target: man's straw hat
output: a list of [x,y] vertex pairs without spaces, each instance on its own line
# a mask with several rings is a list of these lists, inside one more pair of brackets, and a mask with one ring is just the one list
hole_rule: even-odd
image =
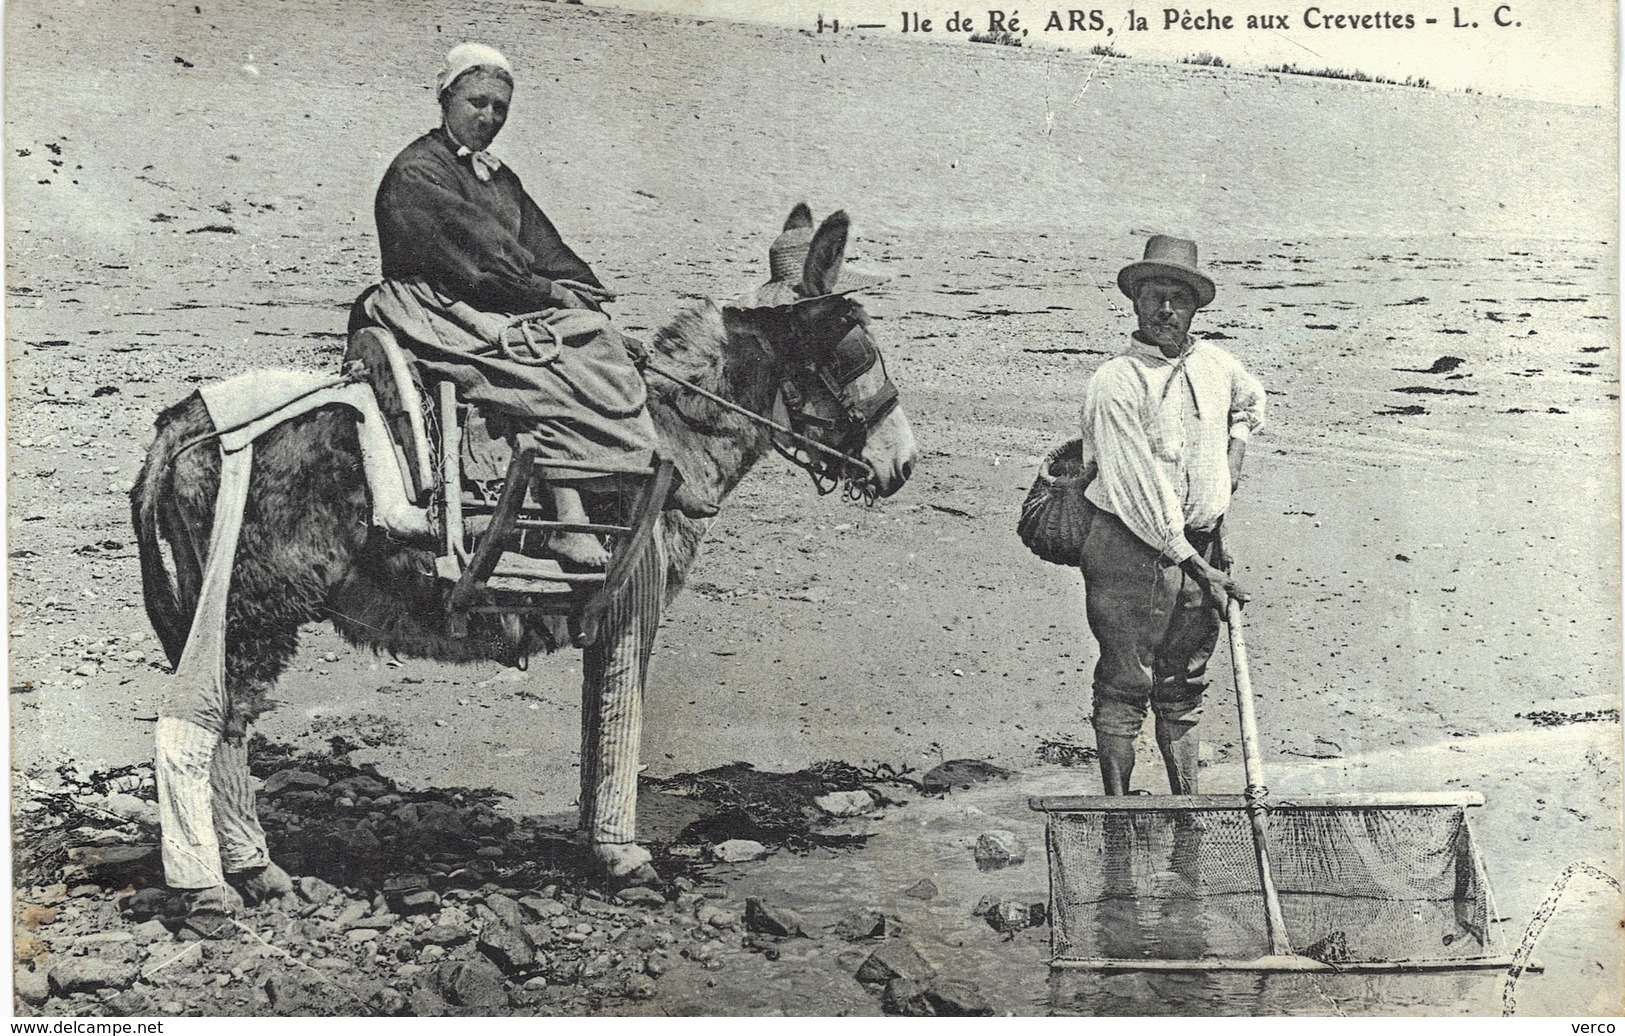
[[1135,298],[1141,281],[1153,277],[1162,277],[1183,283],[1190,287],[1197,296],[1197,308],[1205,307],[1212,302],[1216,294],[1215,283],[1197,268],[1197,246],[1194,241],[1162,235],[1154,235],[1147,240],[1143,260],[1125,266],[1118,274],[1117,282],[1123,293],[1131,299]]

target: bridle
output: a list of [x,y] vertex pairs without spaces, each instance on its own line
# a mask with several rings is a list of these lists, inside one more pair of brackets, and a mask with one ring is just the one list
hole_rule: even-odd
[[[779,307],[755,313],[747,330],[778,379],[769,419],[680,378],[651,359],[646,368],[771,430],[774,450],[807,473],[821,496],[843,488],[843,498],[872,504],[878,497],[878,481],[872,468],[857,456],[871,431],[898,405],[898,391],[886,371],[884,357],[868,333],[867,323],[857,303],[849,303],[834,319],[811,328],[795,307]],[[868,396],[857,397],[853,386],[879,363],[883,384]]]

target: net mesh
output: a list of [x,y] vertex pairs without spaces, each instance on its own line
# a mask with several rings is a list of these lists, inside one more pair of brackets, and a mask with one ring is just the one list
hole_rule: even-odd
[[[1266,841],[1289,941],[1295,952],[1331,963],[1482,957],[1489,953],[1489,903],[1483,872],[1461,805],[1314,808],[1275,807],[1267,814]],[[1084,809],[1050,812],[1048,832],[1053,909],[1052,948],[1059,959],[1137,959],[1254,958],[1270,952],[1264,905],[1248,816],[1244,808],[1214,808],[1181,811]]]

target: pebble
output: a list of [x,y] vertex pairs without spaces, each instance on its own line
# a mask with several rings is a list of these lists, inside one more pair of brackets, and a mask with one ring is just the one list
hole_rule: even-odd
[[621,891],[616,898],[630,905],[636,905],[656,907],[664,906],[667,901],[665,897],[655,889],[639,886],[634,886]]
[[990,869],[1021,863],[1026,859],[1026,846],[1014,833],[1003,830],[994,830],[983,833],[979,836],[974,849],[975,858],[979,868]]
[[935,968],[927,962],[910,942],[904,939],[896,939],[884,943],[871,954],[858,969],[855,976],[861,983],[886,983],[896,978],[907,978],[922,982],[928,981],[935,973]]
[[814,803],[819,809],[832,816],[839,817],[849,817],[862,815],[874,809],[877,804],[871,791],[861,790],[833,792],[815,798]]
[[745,904],[744,918],[746,928],[751,932],[780,937],[806,936],[804,925],[799,915],[792,909],[767,902],[757,897],[747,897]]
[[768,850],[761,842],[745,839],[732,839],[711,846],[709,850],[712,859],[725,863],[741,863],[759,859],[767,855]]
[[562,903],[554,899],[537,896],[526,896],[519,901],[522,907],[529,911],[533,917],[540,921],[558,917],[568,912],[568,908]]
[[158,919],[154,918],[143,922],[133,927],[130,934],[139,943],[144,944],[172,938],[168,928]]
[[318,774],[296,769],[285,769],[273,774],[265,781],[262,792],[265,796],[270,797],[288,789],[323,789],[329,784],[328,780]]
[[115,962],[96,957],[58,957],[49,969],[49,987],[57,996],[80,992],[91,992],[111,988],[123,989],[131,985],[137,976],[138,970],[131,964]]
[[481,959],[464,961],[448,961],[440,965],[436,973],[436,983],[439,993],[450,1003],[467,1007],[500,1007],[508,1005],[508,997],[502,974],[495,966]]
[[940,893],[935,883],[928,878],[924,878],[903,891],[904,895],[921,900],[929,900],[934,898]]
[[43,970],[19,969],[14,972],[14,993],[25,1002],[33,1006],[39,1006],[47,1000],[50,994],[50,985],[47,973]]
[[334,927],[341,929],[347,928],[364,917],[371,907],[366,901],[350,901],[340,912],[334,920]]

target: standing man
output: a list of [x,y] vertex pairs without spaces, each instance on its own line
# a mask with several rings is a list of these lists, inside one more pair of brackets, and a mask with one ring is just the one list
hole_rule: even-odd
[[1197,793],[1198,741],[1193,734],[1207,684],[1206,671],[1229,597],[1245,603],[1249,595],[1229,576],[1229,559],[1220,542],[1220,524],[1239,480],[1248,437],[1265,423],[1265,390],[1227,351],[1189,335],[1192,318],[1217,294],[1213,281],[1197,269],[1197,245],[1192,241],[1158,235],[1147,242],[1143,259],[1120,270],[1117,285],[1132,301],[1139,324],[1126,351],[1101,365],[1088,383],[1082,414],[1084,448],[1099,468],[1085,495],[1098,510],[1081,551],[1088,623],[1101,652],[1093,680],[1093,723],[1105,793],[1128,794],[1135,758],[1134,745],[1149,708],[1155,715],[1155,733],[1174,794]]

